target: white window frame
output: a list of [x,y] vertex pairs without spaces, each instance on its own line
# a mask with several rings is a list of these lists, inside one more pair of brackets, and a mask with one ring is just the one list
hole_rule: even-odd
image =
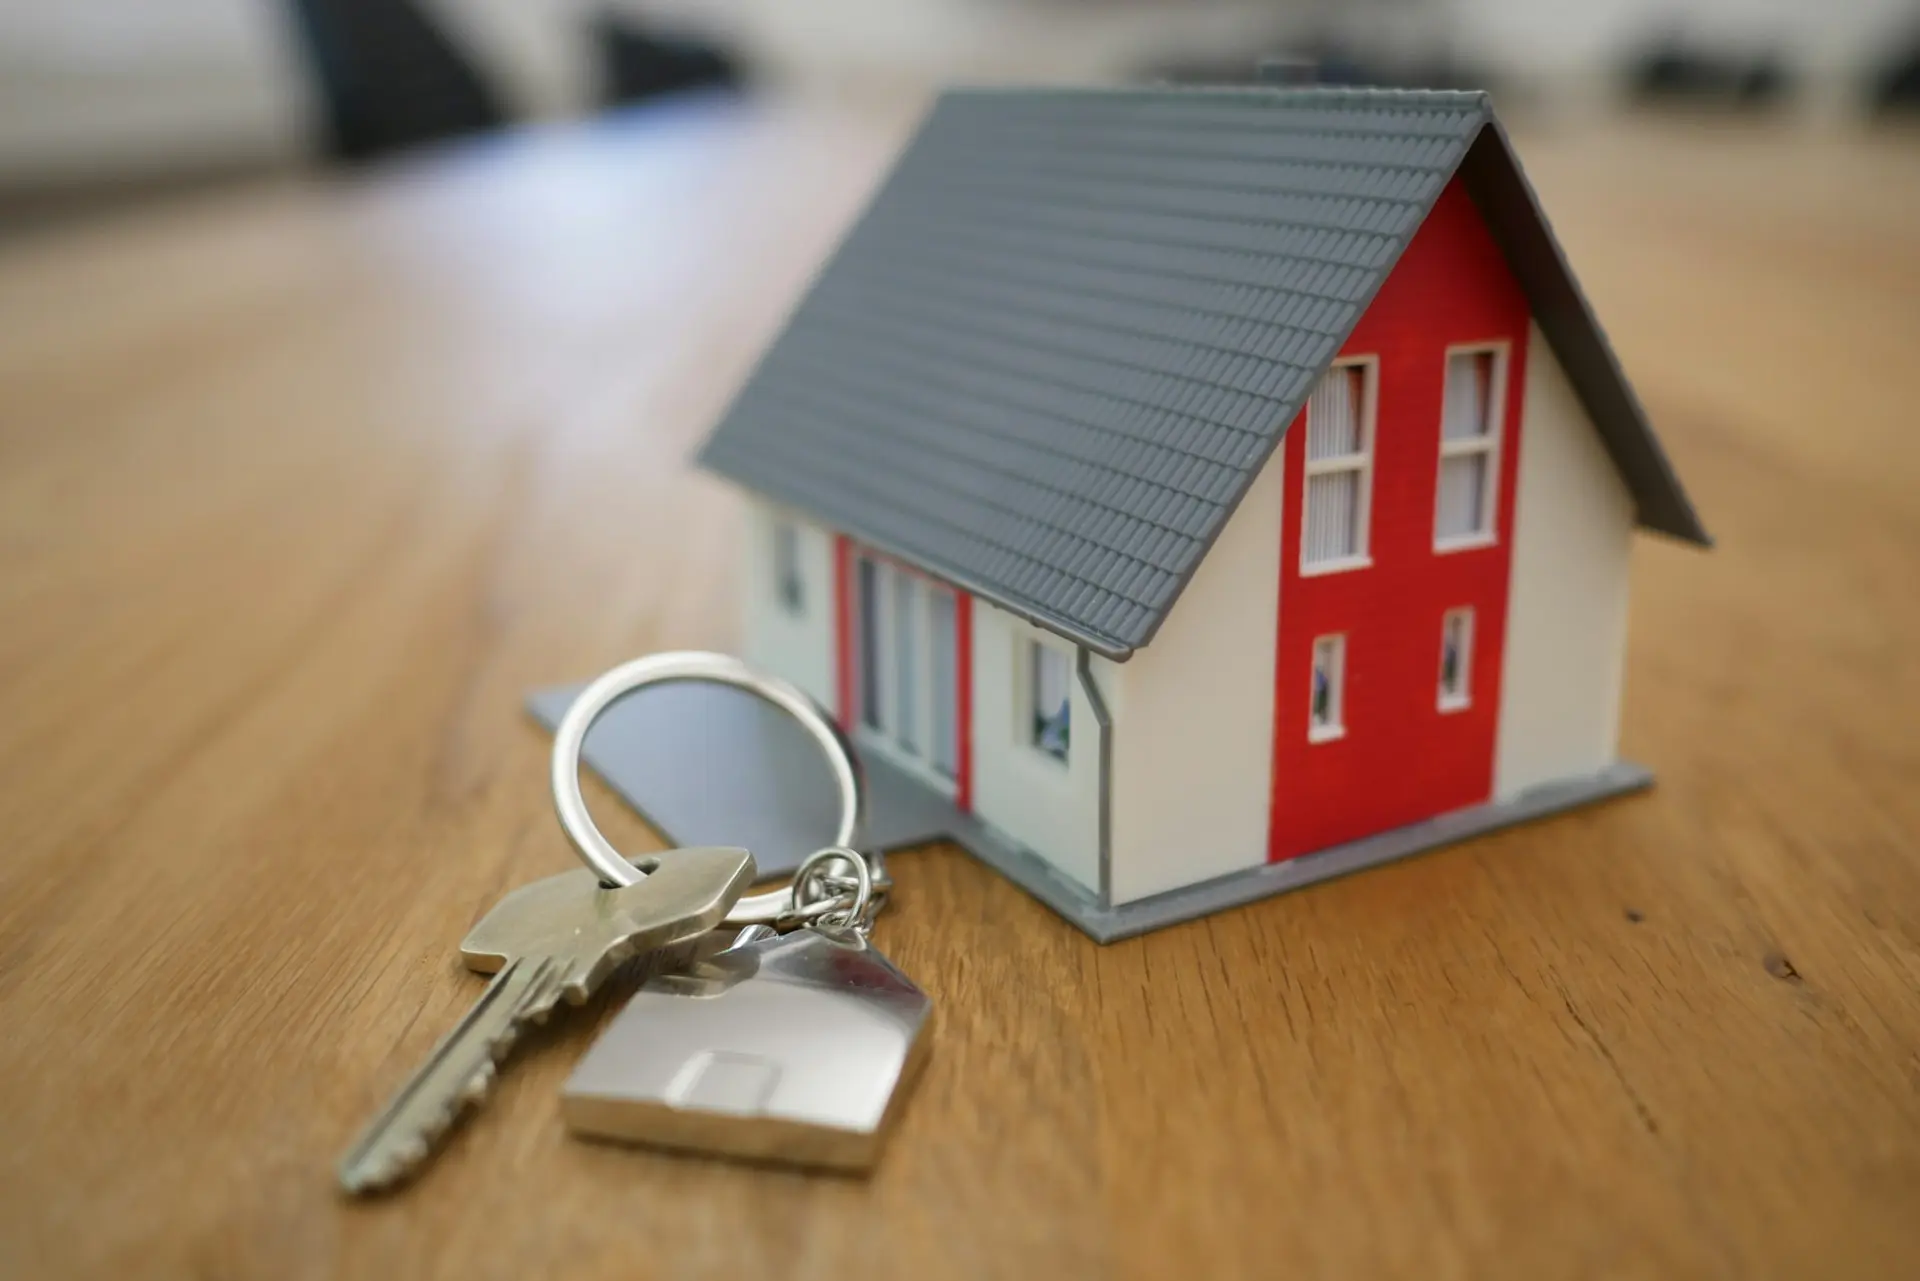
[[[1345,572],[1370,567],[1371,502],[1378,403],[1379,358],[1376,354],[1338,358],[1329,365],[1327,373],[1342,369],[1361,368],[1366,372],[1362,382],[1361,449],[1356,453],[1315,460],[1311,456],[1311,422],[1307,420],[1302,446],[1303,472],[1300,489],[1300,575],[1306,577]],[[1342,471],[1357,471],[1360,477],[1356,494],[1356,552],[1344,557],[1316,562],[1308,560],[1309,498],[1312,477]],[[1311,393],[1305,415],[1311,416]]]
[[771,540],[773,595],[781,612],[791,618],[804,619],[807,615],[807,585],[804,570],[799,523],[789,518],[777,515],[773,518]]
[[[1345,632],[1314,637],[1311,645],[1308,680],[1308,739],[1310,743],[1325,743],[1343,738],[1347,731],[1344,713],[1344,690],[1347,660],[1348,637]],[[1325,722],[1316,722],[1313,705],[1315,673],[1320,669],[1320,657],[1323,649],[1331,655],[1329,689],[1329,719]]]
[[[1473,654],[1476,628],[1476,611],[1471,605],[1447,609],[1442,617],[1437,707],[1442,712],[1452,712],[1469,708],[1472,703]],[[1461,655],[1455,690],[1449,691],[1445,685],[1444,666],[1447,634],[1450,626],[1457,619],[1462,620]]]
[[[1506,414],[1506,401],[1511,344],[1503,339],[1449,345],[1443,355],[1441,413],[1439,428],[1439,453],[1434,475],[1434,551],[1444,553],[1489,547],[1498,543],[1498,513],[1501,491],[1501,454]],[[1446,436],[1446,377],[1455,356],[1487,354],[1493,357],[1489,391],[1489,430],[1484,436],[1450,439]],[[1484,453],[1487,485],[1484,498],[1481,529],[1470,534],[1443,536],[1439,533],[1439,489],[1446,459]]]
[[[1017,733],[1019,741],[1030,755],[1054,769],[1065,771],[1070,767],[1073,747],[1072,705],[1075,682],[1075,652],[1036,634],[1017,637],[1018,655],[1014,668],[1017,682],[1016,705],[1020,710]],[[1052,654],[1065,664],[1067,704],[1069,709],[1068,740],[1065,754],[1056,755],[1041,745],[1035,732],[1035,722],[1041,711],[1038,701],[1039,685],[1039,660],[1042,653]]]
[[[933,600],[942,593],[954,602],[946,617],[959,624],[957,592],[946,584],[887,557],[862,548],[853,551],[854,633],[856,646],[855,714],[852,718],[856,739],[949,795],[955,793],[965,728],[958,723],[961,708],[951,708],[955,775],[938,766],[934,735],[936,725],[933,626],[939,615]],[[897,635],[897,598],[904,582],[915,584],[915,629],[920,648],[913,661],[910,720],[918,742],[910,744],[902,737],[900,647]],[[875,657],[864,652],[868,625],[860,583],[864,565],[871,564],[874,572],[873,629],[881,650],[875,670]],[[877,706],[869,707],[865,692],[869,670],[878,694]],[[955,668],[953,689],[956,694],[964,675]],[[956,635],[951,647],[957,662],[961,647]]]

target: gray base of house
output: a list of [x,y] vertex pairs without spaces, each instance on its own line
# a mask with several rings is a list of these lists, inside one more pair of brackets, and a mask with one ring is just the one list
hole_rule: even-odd
[[[836,820],[834,791],[827,767],[798,726],[755,698],[722,687],[688,684],[650,689],[609,709],[589,733],[583,753],[586,763],[672,844],[734,844],[753,850],[763,878],[784,875],[830,837]],[[944,839],[958,844],[1101,943],[1110,942],[1392,861],[1507,826],[1651,786],[1650,772],[1621,761],[1589,777],[1544,784],[1510,799],[1471,807],[1283,862],[1269,863],[1117,906],[1103,906],[1095,895],[876,753],[861,752],[869,787],[868,817],[862,845],[891,852]],[[528,698],[529,711],[551,731],[582,686],[538,690]]]

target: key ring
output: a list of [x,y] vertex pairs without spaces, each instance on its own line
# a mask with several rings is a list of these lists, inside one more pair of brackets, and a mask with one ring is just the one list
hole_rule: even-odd
[[[810,696],[789,683],[758,672],[734,657],[710,652],[680,651],[646,656],[614,668],[592,682],[571,704],[556,730],[551,759],[551,790],[560,824],[581,858],[606,883],[618,886],[635,885],[647,875],[615,850],[590,818],[579,781],[580,755],[588,729],[609,706],[646,686],[681,681],[703,681],[731,686],[756,695],[797,720],[827,757],[841,798],[841,816],[831,846],[850,848],[865,811],[864,778],[845,734]],[[771,924],[794,917],[798,880],[793,886],[740,899],[726,918],[727,925]]]
[[[865,934],[871,927],[873,917],[883,904],[890,881],[877,877],[867,858],[846,846],[828,846],[813,853],[796,869],[791,890],[793,918],[809,923],[838,925]],[[842,867],[851,868],[851,877],[837,870]]]

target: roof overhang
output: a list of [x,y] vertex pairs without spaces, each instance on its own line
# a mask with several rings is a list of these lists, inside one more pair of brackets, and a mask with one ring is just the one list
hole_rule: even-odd
[[1501,248],[1540,328],[1633,498],[1640,527],[1704,547],[1713,543],[1684,489],[1582,290],[1500,123],[1490,119],[1469,148],[1457,172]]

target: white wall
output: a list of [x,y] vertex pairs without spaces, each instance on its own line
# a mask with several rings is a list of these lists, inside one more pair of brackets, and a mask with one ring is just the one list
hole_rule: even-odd
[[299,54],[287,36],[289,22],[278,6],[240,0],[0,0],[0,181],[10,185],[87,183],[109,178],[158,176],[172,172],[296,159],[310,150],[312,104]]
[[1069,759],[1063,764],[1029,745],[1027,645],[1036,638],[1055,646],[1077,662],[1074,646],[976,598],[973,603],[973,743],[972,804],[974,815],[1095,894],[1099,887],[1100,750],[1095,713],[1077,679],[1072,684]]
[[715,36],[742,50],[753,67],[796,87],[842,91],[853,86],[998,82],[1076,83],[1136,78],[1143,67],[1190,59],[1240,59],[1250,70],[1259,51],[1273,47],[1277,32],[1311,33],[1307,17],[1264,0],[1106,4],[982,3],[976,0],[638,0],[612,0],[617,11],[649,18],[669,28]]
[[1790,58],[1798,70],[1814,75],[1847,73],[1875,55],[1876,43],[1902,31],[1912,16],[1909,0],[1832,0],[1813,6],[1801,0],[1600,0],[1583,4],[1542,4],[1535,0],[1447,0],[1453,46],[1498,69],[1546,80],[1612,66],[1666,32],[1708,49],[1749,56],[1777,52]]
[[1282,457],[1276,451],[1150,644],[1119,668],[1109,707],[1115,722],[1111,816],[1112,900],[1118,904],[1257,865],[1267,857],[1272,765],[1275,661],[1278,626],[1280,537],[1284,500]]
[[1635,511],[1629,494],[1537,326],[1531,331],[1521,443],[1516,522],[1495,771],[1495,797],[1504,800],[1538,783],[1591,774],[1615,760],[1626,634],[1629,554]]
[[[745,534],[742,623],[744,656],[755,665],[800,687],[832,712],[838,713],[834,642],[833,536],[826,530],[759,499],[749,497]],[[796,526],[803,587],[802,609],[798,616],[788,613],[779,597],[775,563],[775,521],[788,520]]]

